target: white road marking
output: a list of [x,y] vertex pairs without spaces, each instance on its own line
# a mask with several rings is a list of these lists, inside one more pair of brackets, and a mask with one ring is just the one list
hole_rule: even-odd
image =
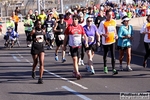
[[45,71],[50,74],[56,77],[66,81],[80,87],[84,89],[88,89],[88,88],[84,86],[73,81],[68,80],[70,79],[64,78],[56,74],[44,69],[44,71]]
[[12,55],[13,58],[18,62],[20,62],[20,58],[19,60],[16,56]]
[[23,58],[23,56],[17,52],[16,53],[21,57],[19,58]]
[[63,88],[70,92],[83,99],[84,100],[93,100],[81,94],[70,88],[66,86],[62,86],[62,88]]
[[[4,54],[0,54],[0,56],[10,56],[10,54],[6,53],[2,53]],[[30,56],[32,54],[21,54],[25,56]],[[11,55],[16,55],[16,53],[12,53]],[[18,53],[18,55],[19,55],[19,54]]]
[[[45,69],[44,70],[44,71],[56,77],[66,81],[75,85],[82,88],[83,89],[88,89],[88,88],[84,86],[73,81],[68,80],[70,79],[64,78],[56,74],[49,71]],[[22,55],[18,53],[18,56],[19,54],[21,58],[22,56],[26,61],[27,62],[31,65],[34,63],[32,63],[27,59],[25,59]],[[38,66],[38,68],[39,68],[39,67]]]

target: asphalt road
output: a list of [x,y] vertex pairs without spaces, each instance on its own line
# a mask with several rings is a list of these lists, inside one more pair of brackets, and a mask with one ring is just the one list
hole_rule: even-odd
[[[73,67],[71,57],[67,55],[66,56],[67,61],[65,63],[61,63],[61,52],[59,55],[60,61],[56,62],[54,59],[54,50],[45,50],[45,70],[43,78],[45,84],[37,84],[38,76],[38,66],[37,69],[37,79],[31,79],[31,72],[32,58],[30,54],[30,48],[26,48],[25,35],[20,35],[20,41],[21,47],[16,46],[10,50],[3,47],[4,41],[2,35],[0,37],[0,100],[120,100],[120,93],[150,93],[150,68],[142,68],[142,62],[143,58],[142,56],[133,54],[132,57],[131,67],[133,68],[133,72],[121,71],[117,76],[112,76],[111,66],[110,62],[110,57],[108,57],[108,62],[109,74],[103,74],[103,63],[102,56],[103,52],[95,54],[94,59],[94,66],[96,73],[95,75],[92,75],[85,70],[85,66],[80,66],[80,71],[82,75],[82,80],[77,80],[72,77],[72,73]],[[116,68],[120,67],[119,66],[118,59],[118,51],[116,51]],[[126,64],[124,61],[123,67],[126,68]],[[87,56],[85,56],[84,63],[87,59]],[[150,67],[150,62],[148,62],[148,67]],[[142,100],[148,100],[146,99],[139,99]],[[134,100],[139,100],[137,99],[131,99]],[[121,99],[124,100],[126,99]]]

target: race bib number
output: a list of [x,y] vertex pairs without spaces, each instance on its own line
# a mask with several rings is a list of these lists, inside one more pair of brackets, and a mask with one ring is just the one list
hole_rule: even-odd
[[89,36],[88,38],[88,42],[94,42],[94,36]]
[[[52,27],[48,27],[47,29],[48,33],[50,31],[52,31]],[[48,24],[48,26],[49,26],[49,25]]]
[[27,30],[30,31],[32,30],[32,27],[28,27]]
[[73,45],[76,46],[80,46],[81,44],[81,35],[75,34],[77,35],[73,35]]
[[44,39],[43,35],[38,35],[36,36],[37,42],[43,42],[44,40]]
[[62,35],[58,35],[58,37],[60,41],[65,39],[63,38],[65,37],[62,33]]
[[108,26],[107,29],[108,33],[116,32],[115,31],[115,27],[113,26]]

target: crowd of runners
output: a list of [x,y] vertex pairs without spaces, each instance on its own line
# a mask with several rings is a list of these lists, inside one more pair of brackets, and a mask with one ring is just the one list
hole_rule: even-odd
[[[46,10],[41,10],[40,15],[37,10],[34,11],[30,9],[24,20],[24,26],[23,26],[25,30],[27,47],[30,47],[33,60],[32,73],[32,78],[36,78],[36,67],[39,61],[39,67],[40,76],[37,83],[43,83],[42,76],[43,78],[44,64],[44,48],[46,45],[48,50],[53,49],[54,46],[56,46],[55,51],[54,58],[57,62],[61,58],[62,63],[65,63],[67,61],[65,57],[66,55],[66,49],[70,48],[69,49],[69,54],[71,55],[73,63],[73,76],[78,79],[82,77],[79,71],[79,67],[80,65],[84,66],[84,64],[86,69],[90,74],[95,74],[93,62],[94,53],[99,49],[97,48],[103,48],[103,61],[104,73],[108,73],[107,63],[107,59],[108,51],[110,51],[111,55],[112,75],[118,74],[115,63],[115,50],[116,44],[119,51],[119,58],[120,66],[118,66],[120,71],[124,70],[133,71],[130,65],[131,57],[131,49],[133,37],[133,27],[129,23],[130,19],[136,17],[147,16],[147,22],[142,28],[140,33],[145,34],[144,43],[146,51],[146,55],[145,55],[143,63],[143,67],[147,67],[147,58],[149,57],[150,47],[149,45],[150,41],[149,29],[150,19],[149,11],[143,15],[144,11],[150,8],[149,3],[143,3],[135,5],[128,5],[124,3],[121,6],[108,3],[107,4],[103,4],[98,8],[97,6],[85,7],[76,6],[75,8],[71,8],[66,10],[64,14],[58,14],[57,9],[55,8]],[[12,15],[7,22],[7,27],[12,27],[17,32],[18,21],[17,10],[15,10]],[[116,30],[116,19],[122,19],[122,24],[120,27],[118,33]],[[124,52],[126,52],[127,56],[126,64],[126,68],[123,67],[122,63]],[[87,55],[88,59],[85,66],[84,58],[85,53]],[[58,51],[61,49],[62,56],[60,58],[58,55]],[[136,12],[137,7],[141,11]],[[115,15],[117,10],[119,15]],[[132,14],[129,13],[131,10]]]

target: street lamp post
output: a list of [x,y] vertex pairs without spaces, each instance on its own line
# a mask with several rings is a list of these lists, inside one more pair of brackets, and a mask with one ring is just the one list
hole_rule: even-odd
[[38,12],[40,15],[40,0],[37,0],[37,6]]
[[63,0],[60,0],[60,6],[61,12],[63,15]]

